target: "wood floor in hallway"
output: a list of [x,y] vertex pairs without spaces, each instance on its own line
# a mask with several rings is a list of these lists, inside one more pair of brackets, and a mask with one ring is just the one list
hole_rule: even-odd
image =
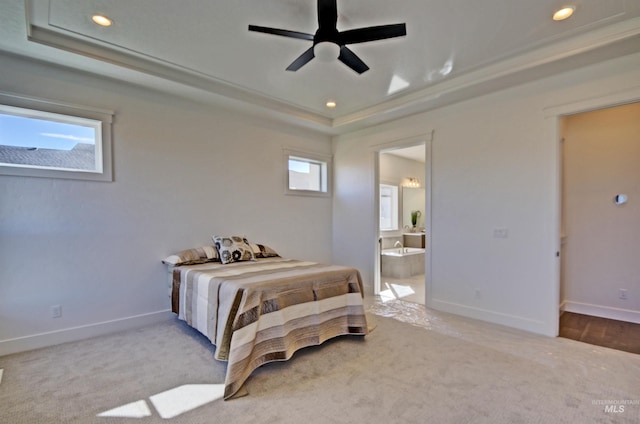
[[614,349],[633,353],[640,354],[640,324],[633,323],[585,315],[568,312],[564,312],[561,316],[560,321],[560,329],[559,336],[595,345],[607,347]]

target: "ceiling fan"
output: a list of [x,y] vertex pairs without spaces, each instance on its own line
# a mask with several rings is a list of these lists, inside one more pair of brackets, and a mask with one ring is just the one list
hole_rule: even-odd
[[318,0],[317,4],[318,16],[318,28],[315,35],[300,32],[253,25],[249,25],[248,30],[287,37],[313,41],[313,46],[304,52],[287,67],[287,71],[296,71],[316,57],[315,46],[328,44],[339,47],[338,59],[359,74],[361,74],[370,68],[352,51],[345,45],[398,37],[406,35],[406,23],[366,27],[344,31],[337,31],[337,0]]

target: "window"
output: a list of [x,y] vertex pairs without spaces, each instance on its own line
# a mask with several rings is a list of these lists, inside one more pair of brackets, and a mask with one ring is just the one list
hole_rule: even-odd
[[111,132],[112,112],[103,111],[0,93],[0,174],[26,176],[80,179],[103,181],[112,181],[111,162]]
[[286,194],[293,194],[322,196],[329,196],[330,181],[329,181],[331,158],[325,155],[296,152],[285,150],[286,171]]
[[394,185],[380,184],[380,199],[379,203],[380,207],[380,231],[391,231],[398,230],[398,187]]

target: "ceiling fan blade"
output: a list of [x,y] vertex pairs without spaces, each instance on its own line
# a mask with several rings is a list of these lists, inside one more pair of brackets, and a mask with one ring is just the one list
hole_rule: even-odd
[[339,33],[339,39],[338,44],[342,45],[367,42],[390,38],[398,37],[406,35],[406,23],[394,24],[362,28],[344,31]]
[[252,25],[248,26],[249,31],[259,32],[286,37],[302,39],[306,40],[313,41],[314,37],[312,34],[310,34],[294,31],[272,28],[260,26]]
[[361,74],[370,69],[358,56],[345,46],[344,45],[340,47],[340,53],[338,59],[359,74]]
[[337,25],[337,20],[338,16],[337,9],[337,0],[318,0],[317,5],[318,17],[318,21],[319,29],[335,29]]
[[307,50],[290,64],[285,70],[292,71],[296,71],[310,61],[315,57],[314,50],[313,46]]

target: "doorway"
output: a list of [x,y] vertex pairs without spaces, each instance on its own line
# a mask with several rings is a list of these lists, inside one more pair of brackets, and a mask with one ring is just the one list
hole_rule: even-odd
[[431,138],[419,137],[385,146],[376,153],[376,199],[375,206],[379,214],[379,219],[375,230],[377,235],[376,262],[376,271],[374,275],[374,290],[381,302],[400,300],[425,305],[430,277],[431,244],[429,243],[431,231],[431,180],[430,176],[431,162]]
[[640,159],[640,144],[637,139],[640,132],[640,102],[566,116],[561,119],[562,203],[562,223],[560,281],[561,316],[560,323],[560,336],[575,334],[581,342],[591,338],[590,328],[597,327],[600,338],[592,343],[602,345],[607,339],[611,347],[620,343],[622,322],[640,324],[640,299],[628,293],[640,293],[640,282],[634,276],[640,275],[640,267],[635,254],[640,248],[640,168],[636,165]]

